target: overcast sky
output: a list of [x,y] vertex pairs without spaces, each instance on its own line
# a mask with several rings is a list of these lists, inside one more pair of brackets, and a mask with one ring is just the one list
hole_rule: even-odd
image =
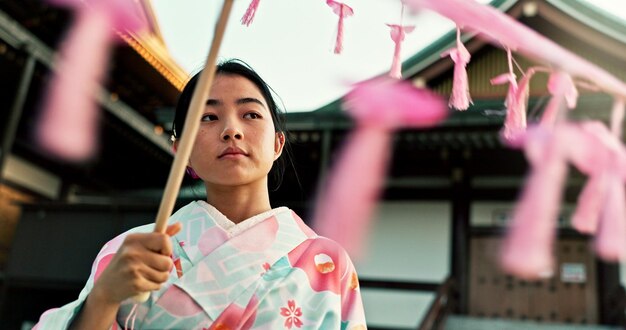
[[[346,19],[344,35],[344,52],[340,55],[333,54],[338,18],[326,4],[324,0],[261,0],[255,19],[249,28],[241,25],[239,21],[251,0],[235,0],[233,9],[221,49],[220,58],[240,58],[257,70],[282,99],[287,111],[305,111],[314,110],[343,95],[348,91],[350,84],[389,70],[393,55],[394,45],[389,36],[389,29],[384,23],[400,24],[401,6],[399,1],[387,0],[346,0],[345,2],[353,7],[355,15]],[[152,0],[164,39],[172,55],[182,67],[191,72],[202,69],[212,37],[214,26],[223,1],[209,0]],[[403,19],[404,24],[416,25],[416,30],[407,36],[403,44],[402,59],[407,59],[454,27],[452,22],[428,11],[413,15],[406,12]],[[590,2],[626,20],[625,0],[569,0]]]

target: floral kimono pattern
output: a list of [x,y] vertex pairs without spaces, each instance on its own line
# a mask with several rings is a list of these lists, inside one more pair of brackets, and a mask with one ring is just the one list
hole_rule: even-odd
[[[318,236],[292,211],[286,208],[279,208],[263,214],[255,221],[245,220],[253,225],[236,231],[224,229],[218,218],[222,215],[216,209],[202,201],[195,201],[173,214],[170,223],[178,221],[184,225],[182,231],[172,238],[174,267],[168,280],[159,291],[154,291],[146,302],[137,305],[130,300],[123,302],[112,329],[121,329],[132,324],[137,329],[220,329],[366,329],[357,275],[353,265],[345,251],[334,241]],[[106,267],[128,233],[151,232],[153,224],[132,229],[107,243],[99,253],[93,265],[91,275],[76,301],[43,314],[34,329],[66,329],[80,310],[94,283]]]

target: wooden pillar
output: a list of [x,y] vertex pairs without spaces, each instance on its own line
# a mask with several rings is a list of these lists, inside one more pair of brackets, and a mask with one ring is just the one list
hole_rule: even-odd
[[10,153],[21,117],[23,109],[34,72],[36,61],[35,57],[31,54],[29,54],[20,78],[14,101],[10,110],[9,116],[7,121],[2,128],[2,137],[0,149],[0,181],[2,181],[2,177],[1,177],[8,154]]
[[598,299],[599,303],[598,306],[599,323],[609,325],[618,325],[626,328],[626,322],[624,312],[626,308],[626,293],[620,282],[620,273],[619,264],[613,263],[605,263],[599,260],[597,264]]
[[465,163],[468,152],[465,155],[456,161],[453,159],[451,171],[452,182],[451,193],[452,215],[451,224],[451,253],[450,266],[451,274],[455,280],[458,294],[458,301],[454,312],[462,314],[466,314],[468,310],[469,279],[470,237],[470,184],[469,177]]

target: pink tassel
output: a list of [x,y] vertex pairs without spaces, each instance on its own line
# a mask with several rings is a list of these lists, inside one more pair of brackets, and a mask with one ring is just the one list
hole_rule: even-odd
[[38,130],[37,137],[40,145],[55,155],[71,161],[86,161],[94,156],[97,148],[96,130],[99,111],[94,99],[99,87],[99,83],[106,73],[107,60],[114,35],[105,12],[93,10],[83,10],[78,13],[76,25],[62,46],[56,73],[50,84],[45,104]]
[[89,8],[80,0],[50,0],[51,3],[76,7],[77,11],[77,19],[67,38],[63,43],[58,59],[55,76],[50,83],[37,133],[37,139],[39,144],[53,154],[71,161],[86,161],[95,155],[97,147],[96,130],[99,111],[94,99],[106,72],[108,55],[115,39],[114,29],[136,31],[146,27],[146,21],[136,2],[124,0],[111,0],[91,1]]
[[596,232],[599,218],[602,210],[603,202],[606,197],[605,194],[607,183],[604,175],[600,174],[589,178],[587,182],[579,196],[577,206],[572,216],[572,226],[578,231],[585,234],[593,234]]
[[85,10],[104,11],[110,19],[111,27],[121,32],[125,30],[135,32],[146,29],[148,26],[146,17],[142,6],[135,1],[123,0],[93,0],[89,1],[81,0],[46,0],[50,3],[59,6],[72,7],[79,11]]
[[453,88],[449,103],[449,106],[458,110],[467,110],[472,102],[470,95],[468,79],[466,69],[467,65],[471,59],[471,55],[460,40],[460,28],[457,27],[457,36],[456,47],[449,50],[441,54],[441,57],[450,56],[454,63],[454,69]]
[[566,151],[568,160],[580,171],[589,176],[593,176],[605,172],[611,165],[613,161],[614,155],[619,155],[618,149],[621,149],[621,143],[614,137],[603,123],[596,121],[589,121],[578,124],[560,124],[560,130],[561,139],[564,143],[564,147]]
[[249,26],[252,22],[254,18],[260,2],[260,0],[252,0],[244,15],[241,20],[241,23],[244,25]]
[[386,24],[391,28],[391,39],[395,42],[394,55],[390,72],[390,76],[393,78],[400,79],[402,78],[401,69],[401,45],[407,33],[411,33],[415,28],[415,26],[406,26],[390,24]]
[[363,256],[363,242],[368,235],[372,216],[384,181],[389,159],[391,140],[391,135],[387,130],[368,127],[358,129],[350,135],[342,149],[340,156],[329,177],[328,185],[321,194],[316,205],[315,217],[313,222],[317,232],[338,242],[352,257],[357,259]]
[[625,240],[626,236],[626,195],[624,189],[624,183],[619,177],[612,175],[608,175],[607,180],[609,186],[606,196],[606,203],[600,221],[597,235],[595,241],[595,249],[599,256],[605,260],[615,262],[625,260],[626,254],[626,244]]
[[624,99],[616,97],[613,104],[611,120],[611,130],[615,136],[621,139],[622,133],[622,129],[624,118],[625,107],[626,107]]
[[417,88],[407,81],[399,81],[394,79],[381,77],[360,84],[345,97],[344,106],[360,126],[371,126],[392,129],[413,127],[414,128],[431,127],[443,121],[448,115],[447,109],[442,99],[436,94],[428,90]]
[[512,63],[512,57],[510,49],[507,48],[507,52],[509,68],[509,72],[498,76],[490,80],[491,85],[498,85],[508,83],[509,86],[505,102],[507,109],[507,113],[504,125],[503,136],[505,140],[509,141],[514,140],[517,135],[525,130],[526,125],[525,112],[520,114],[518,95],[518,85],[516,80],[516,76],[513,70]]
[[441,98],[429,91],[417,89],[407,82],[386,78],[380,78],[360,84],[346,96],[344,105],[357,122],[356,129],[350,136],[343,147],[338,160],[333,168],[326,185],[317,198],[314,221],[317,232],[335,240],[343,246],[352,256],[357,258],[362,255],[363,242],[368,233],[372,217],[383,183],[388,164],[391,147],[392,130],[402,127],[426,127],[435,125],[446,118],[447,108]]
[[334,51],[335,54],[340,54],[343,49],[343,42],[344,18],[347,17],[352,16],[354,13],[353,9],[345,4],[332,0],[327,0],[327,5],[333,9],[333,12],[339,16],[338,28],[335,46]]
[[565,101],[566,106],[571,109],[576,107],[578,93],[574,83],[570,76],[566,73],[562,72],[553,72],[550,76],[548,83],[548,91],[553,95],[544,111],[544,113],[541,119],[541,124],[551,126],[561,119],[561,111],[564,106],[563,101]]
[[561,130],[562,140],[566,143],[565,147],[569,161],[583,173],[587,174],[589,178],[579,196],[577,206],[572,216],[572,226],[581,233],[592,234],[596,232],[599,219],[603,209],[607,191],[607,169],[610,168],[614,153],[611,149],[616,150],[610,133],[604,124],[595,121],[578,124],[565,124]]
[[525,279],[538,279],[552,273],[553,265],[552,247],[555,233],[555,221],[557,217],[562,193],[562,188],[567,175],[567,165],[562,156],[553,134],[539,127],[528,130],[525,148],[527,156],[532,166],[531,173],[527,181],[522,195],[515,208],[512,221],[504,243],[501,258],[501,262],[505,271]]

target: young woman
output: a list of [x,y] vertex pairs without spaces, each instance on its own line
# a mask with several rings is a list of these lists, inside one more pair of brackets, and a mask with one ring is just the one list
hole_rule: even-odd
[[[117,329],[126,327],[148,329],[366,329],[356,272],[346,252],[333,241],[316,235],[294,212],[284,207],[272,208],[269,201],[268,176],[271,170],[280,172],[280,158],[286,142],[279,111],[268,86],[252,69],[238,61],[229,61],[219,65],[189,162],[188,172],[194,177],[203,180],[208,199],[190,203],[173,214],[166,234],[151,233],[153,225],[138,227],[117,237],[105,245],[95,260],[89,280],[76,301],[61,308],[44,313],[35,329]],[[179,100],[174,125],[174,138],[180,136],[198,74],[186,86]],[[145,303],[135,303],[131,297],[150,290],[150,297]]]

